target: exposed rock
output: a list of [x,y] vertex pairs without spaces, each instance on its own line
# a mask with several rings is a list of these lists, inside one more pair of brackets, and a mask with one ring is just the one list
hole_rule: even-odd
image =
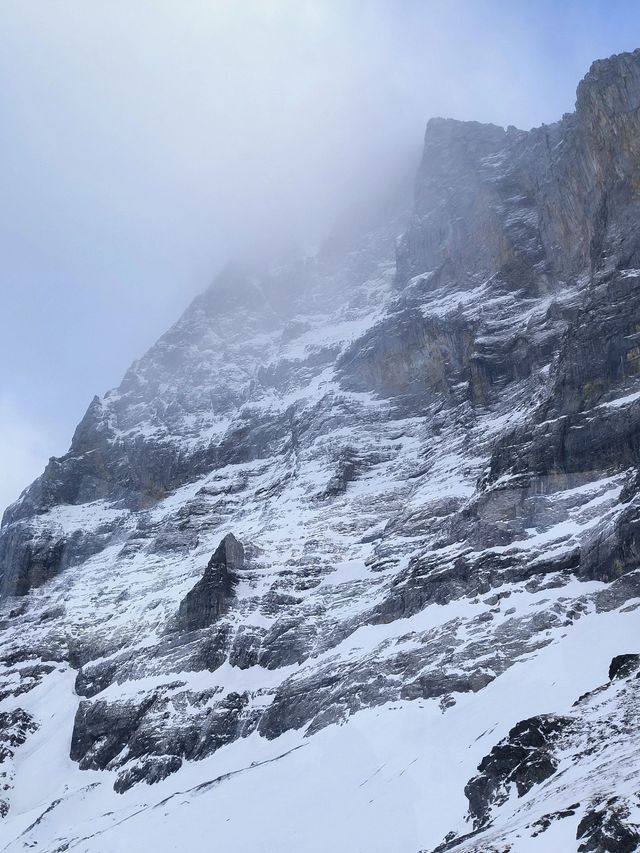
[[479,774],[470,781],[464,789],[469,802],[469,811],[477,829],[487,823],[492,807],[506,801],[510,794],[511,785],[515,786],[519,798],[555,773],[558,764],[553,754],[553,744],[559,733],[572,721],[568,718],[547,715],[522,721],[510,730],[507,738],[494,747],[489,755],[484,758],[478,767]]
[[626,678],[634,672],[640,669],[640,654],[625,654],[614,657],[609,668],[609,679],[612,680],[618,678]]
[[404,309],[378,326],[348,349],[339,361],[337,367],[345,387],[359,391],[375,390],[383,396],[408,395],[419,395],[422,406],[430,395],[452,393],[453,387],[468,378],[472,348],[474,342],[473,331],[462,318],[439,320],[424,317],[417,309]]
[[322,494],[322,498],[328,498],[335,497],[342,494],[346,491],[348,484],[354,480],[356,476],[359,461],[356,453],[353,448],[348,447],[341,450],[336,462],[336,468],[325,488]]
[[[216,689],[197,693],[180,689],[184,686],[176,682],[146,695],[141,701],[111,702],[104,700],[82,701],[76,714],[71,745],[71,758],[79,762],[81,769],[121,769],[115,783],[115,790],[121,792],[142,780],[152,785],[179,768],[183,759],[202,759],[236,738],[248,735],[258,722],[248,707],[248,695],[231,692],[218,700]],[[188,712],[184,722],[180,722],[180,711]],[[174,725],[167,723],[171,719],[176,721]]]
[[236,572],[243,567],[244,559],[244,550],[242,545],[232,534],[228,534],[222,541],[211,558],[201,579],[185,597],[180,604],[177,620],[177,629],[191,631],[207,627],[227,612],[230,608],[238,578]]
[[38,725],[30,714],[20,707],[10,711],[0,712],[0,818],[6,817],[10,808],[10,799],[11,783],[13,774],[11,762],[17,748],[26,742],[29,735],[38,729]]
[[578,825],[577,838],[581,843],[578,847],[578,853],[633,853],[640,848],[640,833],[635,826],[628,824],[629,810],[625,804],[619,802],[616,797],[612,797],[605,803],[593,803]]

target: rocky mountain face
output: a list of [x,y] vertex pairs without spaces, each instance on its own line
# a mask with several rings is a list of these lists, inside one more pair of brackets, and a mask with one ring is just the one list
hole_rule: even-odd
[[640,648],[640,50],[596,62],[578,87],[575,113],[530,132],[442,119],[429,121],[413,199],[396,198],[346,238],[331,241],[317,255],[262,272],[228,268],[126,375],[119,388],[93,400],[64,457],[51,459],[45,471],[5,513],[0,538],[0,846],[3,851],[208,851],[214,841],[228,851],[545,851],[615,853],[640,849]]

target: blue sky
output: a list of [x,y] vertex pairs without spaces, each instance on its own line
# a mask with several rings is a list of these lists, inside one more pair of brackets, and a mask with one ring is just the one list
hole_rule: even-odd
[[640,46],[640,3],[458,0],[435,2],[412,0],[201,0],[3,0],[0,12],[0,168],[3,202],[0,212],[0,507],[11,501],[42,468],[48,456],[62,454],[91,397],[115,385],[130,362],[141,354],[208,282],[228,256],[275,245],[317,243],[337,215],[372,184],[389,180],[399,162],[417,150],[429,116],[444,115],[527,127],[554,120],[573,108],[575,87],[594,59]]

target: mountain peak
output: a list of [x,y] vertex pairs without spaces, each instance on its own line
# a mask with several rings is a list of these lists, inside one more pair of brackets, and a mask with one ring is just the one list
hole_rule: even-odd
[[609,116],[636,111],[640,108],[640,48],[630,52],[626,52],[593,62],[588,72],[577,87],[576,100],[576,111],[580,114],[605,110]]
[[30,847],[98,853],[128,849],[208,851],[211,830],[224,850],[482,851],[523,847],[537,851],[631,848],[640,832],[637,811],[639,681],[629,640],[640,632],[640,130],[637,105],[638,51],[595,64],[579,88],[577,113],[531,132],[439,118],[429,121],[412,204],[400,191],[316,255],[268,267],[229,268],[129,370],[120,386],[92,402],[70,445],[6,514],[0,534],[0,814],[7,853]]

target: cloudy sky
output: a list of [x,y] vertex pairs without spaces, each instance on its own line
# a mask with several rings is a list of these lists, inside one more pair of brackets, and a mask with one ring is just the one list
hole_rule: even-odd
[[175,318],[227,258],[278,246],[314,246],[344,207],[387,180],[407,157],[416,156],[427,118],[437,114],[527,127],[554,120],[573,107],[576,84],[593,59],[640,46],[640,6],[624,0],[519,0],[201,0],[2,0],[0,7],[0,431],[0,508],[13,500],[52,455],[62,454],[91,397],[117,384],[124,370]]

